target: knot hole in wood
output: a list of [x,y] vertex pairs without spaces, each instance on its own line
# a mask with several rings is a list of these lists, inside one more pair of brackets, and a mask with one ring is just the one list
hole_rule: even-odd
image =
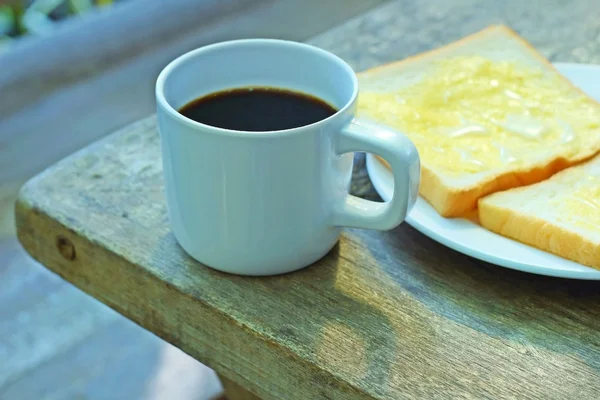
[[56,241],[56,245],[61,255],[66,259],[71,261],[76,258],[76,253],[75,248],[71,241],[62,235],[58,235]]

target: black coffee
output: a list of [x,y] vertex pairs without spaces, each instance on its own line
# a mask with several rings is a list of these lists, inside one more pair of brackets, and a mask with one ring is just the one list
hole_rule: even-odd
[[275,131],[295,128],[308,125],[324,119],[334,114],[337,110],[321,99],[305,94],[284,89],[261,87],[235,89],[213,93],[199,98],[183,106],[178,112],[191,119],[204,124],[225,129],[244,131]]

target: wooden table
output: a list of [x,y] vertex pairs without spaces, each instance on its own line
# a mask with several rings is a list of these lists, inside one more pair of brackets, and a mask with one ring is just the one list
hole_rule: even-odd
[[[153,117],[127,128],[66,159],[30,181],[21,191],[17,206],[18,236],[28,252],[50,269],[109,306],[215,369],[231,386],[240,385],[263,399],[532,398],[600,398],[600,283],[571,281],[525,274],[482,263],[437,244],[405,224],[388,233],[347,229],[337,247],[319,263],[296,273],[271,278],[246,278],[215,272],[192,260],[178,247],[169,229],[165,206],[159,146]],[[359,70],[449,42],[493,22],[507,21],[553,60],[600,63],[600,10],[594,0],[529,2],[495,2],[469,0],[414,2],[408,0],[387,4],[312,41],[342,56]],[[367,197],[376,197],[367,180],[360,156],[353,191]]]

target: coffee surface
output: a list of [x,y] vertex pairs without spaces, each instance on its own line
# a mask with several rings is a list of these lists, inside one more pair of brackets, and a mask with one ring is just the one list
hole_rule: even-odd
[[208,125],[224,129],[253,132],[266,131],[277,131],[295,128],[312,124],[333,115],[337,110],[326,102],[316,97],[299,92],[284,89],[263,87],[248,87],[217,92],[206,95],[192,101],[181,108],[179,112],[183,115],[195,121]]

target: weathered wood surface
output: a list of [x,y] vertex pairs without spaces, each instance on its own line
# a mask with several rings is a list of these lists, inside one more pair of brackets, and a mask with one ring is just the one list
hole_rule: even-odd
[[[529,275],[485,264],[445,248],[404,225],[388,233],[348,230],[337,248],[317,265],[287,276],[259,279],[242,278],[212,271],[191,260],[175,243],[166,220],[158,144],[153,120],[147,120],[83,151],[38,176],[23,189],[18,206],[19,237],[29,252],[53,271],[264,399],[349,398],[600,398],[600,316],[598,283],[562,280]],[[314,43],[337,53],[359,69],[431,48],[472,32],[491,22],[507,21],[553,60],[600,63],[599,9],[594,1],[548,2],[429,1],[425,5],[407,0],[388,5],[317,38]],[[357,190],[365,196],[376,197],[359,168]]]

